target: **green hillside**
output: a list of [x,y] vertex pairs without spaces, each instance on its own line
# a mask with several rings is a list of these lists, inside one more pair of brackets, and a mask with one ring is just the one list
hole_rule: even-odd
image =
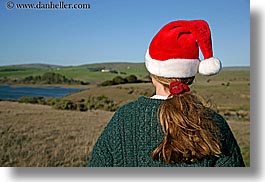
[[71,78],[76,80],[80,80],[93,83],[96,83],[111,79],[119,75],[123,76],[127,76],[131,74],[135,75],[139,78],[143,78],[148,74],[145,67],[143,63],[101,63],[97,64],[91,64],[76,66],[63,66],[65,67],[57,66],[46,66],[37,64],[28,66],[23,65],[7,66],[0,66],[0,79],[7,78],[17,79],[21,79],[30,76],[36,76],[44,74],[46,72],[52,72],[60,74],[70,79]]

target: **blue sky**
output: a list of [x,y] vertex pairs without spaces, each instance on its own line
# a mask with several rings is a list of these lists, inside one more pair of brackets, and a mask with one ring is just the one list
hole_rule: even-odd
[[[212,37],[214,52],[214,56],[219,58],[222,62],[224,66],[250,66],[250,15],[249,0],[221,0],[217,1],[209,0],[121,0],[78,0],[74,1],[68,0],[64,0],[65,3],[90,3],[90,10],[40,10],[18,9],[14,8],[10,10],[6,8],[6,3],[10,0],[2,0],[0,3],[0,20],[1,24],[0,33],[0,65],[20,64],[31,63],[43,63],[61,65],[77,65],[101,62],[144,62],[144,56],[151,40],[158,30],[168,22],[180,19],[203,19],[209,22],[212,33]],[[46,3],[51,2],[46,0],[13,0],[14,3]],[[60,0],[52,0],[53,3],[58,3]]]

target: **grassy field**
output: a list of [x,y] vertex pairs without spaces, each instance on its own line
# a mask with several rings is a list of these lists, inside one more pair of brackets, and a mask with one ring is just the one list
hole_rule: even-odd
[[2,101],[0,104],[0,158],[1,159],[0,166],[74,166],[86,166],[89,155],[96,140],[103,128],[106,124],[113,113],[104,111],[95,111],[85,112],[69,111],[55,110],[48,106],[27,104],[23,104],[19,103]]
[[[0,166],[85,166],[93,146],[102,130],[113,114],[113,112],[98,110],[90,110],[86,112],[56,110],[49,106],[25,104],[14,102],[0,101]],[[219,75],[208,77],[198,75],[194,83],[191,87],[192,91],[203,99],[205,103],[209,105],[221,114],[227,119],[240,146],[246,165],[250,167],[250,73],[248,68],[231,68],[223,70]],[[113,73],[91,72],[91,69],[102,67],[124,73],[128,74],[134,74],[143,79],[147,74],[143,64],[131,64],[127,63],[121,64],[106,63],[102,64],[85,65],[74,67],[54,67],[36,68],[36,66],[30,67],[0,67],[0,78],[5,77],[22,77],[33,75],[39,75],[48,71],[56,72],[75,79],[81,79],[93,83],[88,86],[83,86],[85,90],[67,96],[62,99],[76,100],[87,99],[91,96],[99,96],[104,95],[111,99],[119,106],[135,99],[142,95],[147,96],[153,95],[155,91],[151,83],[127,84],[103,87],[100,87],[95,84],[103,80],[111,79],[118,75]]]

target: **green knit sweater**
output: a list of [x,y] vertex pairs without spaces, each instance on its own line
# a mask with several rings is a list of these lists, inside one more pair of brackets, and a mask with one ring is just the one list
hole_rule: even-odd
[[155,161],[151,159],[151,155],[154,149],[160,144],[163,139],[164,134],[163,134],[159,120],[157,118],[157,114],[158,108],[163,101],[158,99],[152,99],[144,97],[139,97],[138,100],[129,103],[121,107],[114,115],[103,131],[95,144],[88,162],[88,167],[166,167],[174,166],[179,167],[201,167],[224,166],[245,166],[243,160],[240,149],[226,121],[217,113],[214,114],[213,120],[221,130],[220,134],[222,145],[222,153],[220,157],[207,157],[196,163],[189,164],[183,163],[167,164],[161,161]]

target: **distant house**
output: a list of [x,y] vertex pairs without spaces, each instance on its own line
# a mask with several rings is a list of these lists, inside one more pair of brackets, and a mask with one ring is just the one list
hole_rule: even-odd
[[106,69],[102,69],[101,72],[108,73],[112,70]]
[[118,71],[109,69],[102,69],[101,72],[106,73],[111,73],[118,74]]

